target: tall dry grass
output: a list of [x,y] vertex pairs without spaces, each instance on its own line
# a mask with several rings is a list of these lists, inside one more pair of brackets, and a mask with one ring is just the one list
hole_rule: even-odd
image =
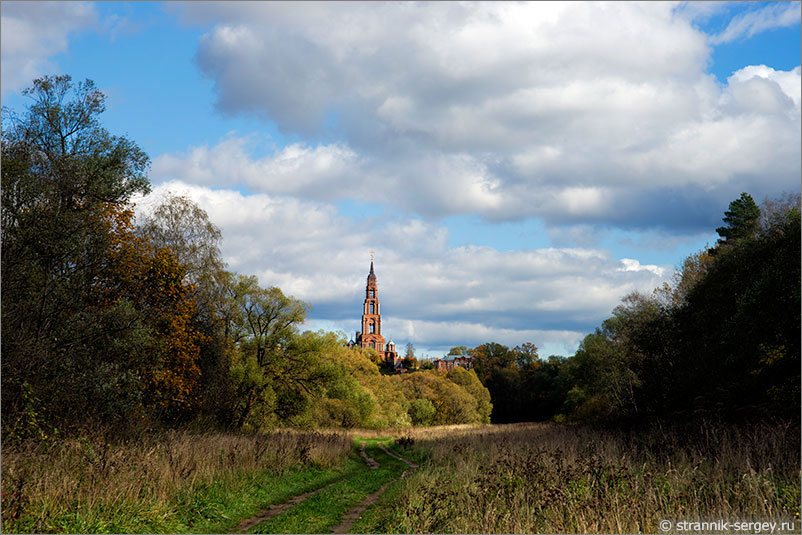
[[776,423],[744,426],[703,423],[668,429],[657,425],[645,430],[625,432],[555,424],[520,424],[505,426],[453,426],[449,428],[417,429],[406,434],[417,444],[431,450],[431,460],[404,480],[394,499],[393,510],[383,527],[397,533],[658,533],[660,519],[699,520],[745,520],[794,521],[800,526],[800,434],[798,424]]
[[[123,504],[137,504],[142,509],[158,514],[180,489],[187,489],[199,482],[208,482],[220,476],[235,473],[245,474],[267,470],[278,474],[288,468],[299,465],[325,467],[333,466],[347,456],[353,441],[343,433],[300,432],[287,430],[266,434],[244,435],[169,431],[127,442],[110,442],[100,434],[91,438],[69,439],[47,446],[4,447],[2,451],[2,531],[59,531],[57,519],[91,511],[111,511]],[[64,528],[76,525],[67,523]]]

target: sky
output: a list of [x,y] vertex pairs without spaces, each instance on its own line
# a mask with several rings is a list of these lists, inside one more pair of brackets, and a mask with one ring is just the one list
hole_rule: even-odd
[[305,328],[342,331],[351,339],[359,326],[371,250],[374,254],[384,335],[400,348],[412,342],[419,356],[439,357],[456,345],[535,343],[541,355],[569,355],[633,291],[648,292],[670,279],[685,257],[714,242],[727,204],[746,190],[758,201],[801,190],[800,108],[800,2],[534,2],[528,3],[228,2],[1,2],[2,105],[21,112],[29,101],[20,93],[37,76],[68,73],[75,81],[91,78],[108,97],[102,123],[111,133],[132,139],[151,156],[151,195],[136,199],[138,214],[148,213],[167,193],[187,195],[197,202],[223,231],[222,254],[230,270],[258,277],[262,286],[275,286],[313,306]]

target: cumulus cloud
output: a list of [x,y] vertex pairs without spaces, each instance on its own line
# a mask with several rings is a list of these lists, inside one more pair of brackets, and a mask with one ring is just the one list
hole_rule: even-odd
[[[801,78],[801,71],[799,66],[789,71],[779,71],[765,65],[753,65],[747,66],[733,73],[729,80],[730,88],[734,85],[747,83],[753,81],[756,77],[760,81],[773,82],[781,92],[779,96],[774,90],[775,99],[780,102],[770,108],[778,108],[782,110],[792,111],[787,105],[787,98],[793,102],[797,113],[799,112],[802,89]],[[760,105],[760,99],[755,99],[758,105]],[[765,85],[774,89],[770,83]],[[786,99],[782,99],[783,95]]]
[[185,153],[164,154],[154,158],[151,179],[155,181],[180,180],[201,185],[231,185],[244,186],[255,192],[295,195],[326,201],[347,198],[394,205],[406,211],[440,215],[452,213],[481,212],[490,213],[503,210],[504,200],[496,191],[498,181],[483,162],[469,154],[434,155],[419,151],[418,157],[388,168],[388,160],[367,154],[359,154],[346,144],[316,145],[298,143],[275,149],[265,157],[252,157],[248,150],[249,138],[229,136],[213,146],[190,147]]
[[782,2],[780,3],[773,3],[738,15],[733,18],[722,32],[711,37],[710,42],[715,45],[731,42],[740,39],[748,38],[758,34],[772,29],[791,26],[800,23],[801,12],[799,2]]
[[151,178],[155,180],[177,179],[200,185],[242,185],[253,191],[284,194],[303,194],[308,197],[331,198],[335,191],[350,196],[356,193],[361,181],[355,172],[360,166],[357,155],[348,147],[339,144],[311,146],[301,143],[290,144],[262,158],[252,158],[248,151],[249,138],[229,136],[213,147],[208,146],[190,147],[184,154],[163,154],[154,159]]
[[[189,22],[213,24],[199,44],[196,60],[201,71],[213,81],[222,113],[257,115],[294,134],[334,137],[325,143],[294,146],[289,154],[276,153],[266,159],[250,158],[231,140],[164,158],[160,176],[208,184],[209,175],[193,169],[194,161],[210,154],[205,169],[214,167],[212,155],[231,163],[229,175],[256,192],[297,194],[316,199],[352,197],[393,205],[431,220],[451,214],[479,214],[488,220],[518,220],[536,216],[551,225],[604,224],[666,229],[677,224],[696,232],[710,225],[710,206],[724,206],[743,190],[769,196],[798,187],[800,131],[799,70],[781,71],[762,66],[744,67],[722,86],[705,71],[710,55],[710,40],[670,3],[309,3],[302,11],[287,3],[177,4],[174,8]],[[778,7],[772,21],[788,17]],[[753,20],[749,28],[768,27]]]
[[626,258],[622,258],[620,261],[623,266],[618,269],[621,271],[641,271],[645,270],[654,273],[659,276],[662,276],[666,274],[666,268],[654,265],[641,265],[638,260]]
[[2,80],[2,92],[19,89],[27,85],[35,78],[53,70],[52,57],[67,50],[69,37],[72,33],[96,24],[98,16],[90,2],[4,2],[2,7],[1,32],[2,66],[0,76]]
[[588,248],[548,248],[502,252],[490,247],[465,246],[449,248],[447,228],[418,219],[354,220],[340,216],[332,206],[322,202],[268,194],[245,195],[230,189],[217,189],[180,182],[167,182],[157,185],[149,196],[137,199],[138,213],[149,212],[167,191],[188,195],[207,211],[211,220],[223,229],[222,253],[231,270],[258,276],[262,285],[273,285],[314,305],[310,325],[345,331],[350,336],[358,329],[369,261],[367,252],[374,248],[385,332],[401,344],[411,341],[418,347],[432,349],[462,344],[473,345],[492,340],[514,345],[528,340],[572,351],[582,335],[604,319],[626,294],[636,290],[649,291],[671,275],[669,266],[642,265],[635,259],[613,259],[608,251]]

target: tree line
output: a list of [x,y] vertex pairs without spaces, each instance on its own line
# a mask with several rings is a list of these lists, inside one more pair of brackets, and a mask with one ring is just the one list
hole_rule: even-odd
[[532,343],[511,348],[492,342],[470,349],[463,346],[453,348],[449,354],[473,355],[474,369],[491,394],[494,422],[544,420],[600,422],[627,422],[657,418],[710,417],[736,419],[769,415],[800,418],[800,195],[790,194],[767,200],[759,207],[747,192],[729,204],[723,219],[725,225],[716,229],[720,237],[715,246],[689,255],[671,281],[649,294],[635,293],[626,296],[608,319],[582,340],[574,356],[539,358]]
[[300,330],[310,306],[275,287],[261,287],[256,277],[227,271],[219,250],[222,234],[203,210],[186,197],[169,195],[147,216],[135,219],[131,197],[149,193],[148,156],[129,138],[111,135],[100,123],[106,99],[90,80],[76,84],[66,75],[41,77],[22,93],[33,101],[21,115],[3,107],[2,157],[2,441],[45,440],[98,425],[123,433],[149,428],[195,425],[228,429],[257,429],[289,425],[303,427],[372,427],[487,422],[491,413],[489,394],[474,374],[461,370],[445,375],[428,371],[395,378],[381,374],[374,353],[347,349],[344,335]]
[[[492,341],[474,348],[454,347],[449,354],[472,356],[473,370],[455,369],[446,374],[429,369],[389,376],[376,352],[347,348],[344,334],[300,331],[310,306],[275,287],[262,287],[256,277],[228,271],[220,255],[221,232],[190,198],[169,195],[147,216],[135,219],[131,197],[149,192],[147,155],[129,138],[111,135],[100,123],[106,97],[89,81],[74,84],[69,76],[46,76],[23,92],[33,101],[22,114],[2,108],[2,441],[43,440],[98,424],[123,432],[151,427],[197,425],[231,429],[257,429],[289,425],[301,427],[375,427],[544,420],[620,421],[645,418],[713,414],[733,416],[756,413],[800,415],[800,195],[765,201],[760,208],[746,192],[730,204],[716,245],[688,256],[672,282],[648,294],[632,293],[582,342],[574,356],[541,358],[532,342],[510,348]],[[414,348],[408,344],[404,365],[415,369]]]

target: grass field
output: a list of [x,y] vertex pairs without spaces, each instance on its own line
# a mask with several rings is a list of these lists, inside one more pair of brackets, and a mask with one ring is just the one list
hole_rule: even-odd
[[794,523],[796,533],[800,526],[800,437],[798,425],[778,423],[737,427],[702,423],[668,430],[658,426],[633,432],[608,432],[577,426],[546,424],[523,424],[444,429],[416,429],[409,434],[417,446],[431,452],[431,460],[388,491],[380,502],[354,526],[357,533],[660,533],[659,520],[756,520]]
[[351,455],[354,441],[343,433],[292,432],[285,431],[264,435],[202,434],[171,432],[143,438],[131,443],[112,443],[101,437],[68,440],[48,446],[4,448],[2,452],[2,532],[143,533],[229,532],[243,518],[254,515],[267,503],[278,502],[343,477],[360,465]]
[[[375,432],[286,432],[248,436],[172,433],[131,444],[109,444],[101,440],[69,440],[47,449],[3,449],[3,532],[231,533],[243,530],[250,533],[326,533],[338,528],[353,533],[534,533],[659,532],[659,520],[758,520],[800,523],[800,445],[798,425],[777,422],[748,426],[698,425],[667,429],[658,426],[626,432],[556,424],[520,424],[406,429],[383,435]],[[359,450],[364,442],[366,456],[379,463],[371,470]],[[421,466],[413,468],[398,459],[398,455]]]

